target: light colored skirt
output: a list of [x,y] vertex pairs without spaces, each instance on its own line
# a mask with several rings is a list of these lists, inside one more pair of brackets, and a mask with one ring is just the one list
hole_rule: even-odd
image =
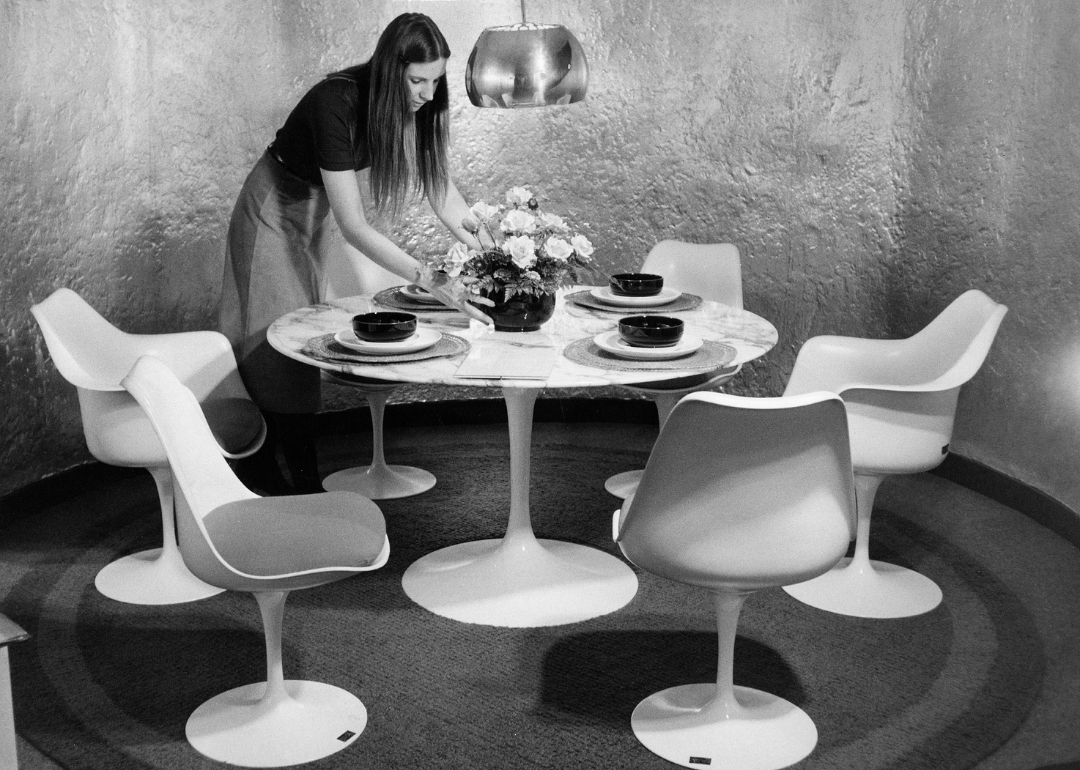
[[314,413],[321,405],[320,370],[282,355],[270,346],[265,336],[270,323],[288,312],[321,301],[319,247],[330,208],[325,190],[293,175],[267,153],[262,156],[247,178],[233,210],[228,235],[218,329],[230,339],[238,361],[239,372],[255,403],[264,410],[281,413]]

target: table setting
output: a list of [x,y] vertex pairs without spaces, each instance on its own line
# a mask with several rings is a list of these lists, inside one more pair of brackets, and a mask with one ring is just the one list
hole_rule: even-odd
[[[458,243],[445,254],[425,261],[425,269],[438,271],[496,305],[481,308],[494,319],[494,329],[433,301],[412,284],[295,310],[274,322],[266,334],[271,345],[285,355],[316,367],[353,376],[400,382],[500,388],[506,404],[510,445],[510,505],[504,537],[461,543],[430,553],[410,565],[401,581],[410,599],[434,613],[457,621],[505,627],[533,627],[578,622],[615,611],[632,599],[638,587],[634,571],[615,555],[579,544],[535,537],[531,523],[529,477],[533,407],[541,389],[628,385],[697,376],[763,356],[778,340],[770,322],[748,311],[663,287],[663,277],[616,273],[601,286],[577,283],[579,271],[591,262],[592,244],[559,216],[544,212],[529,189],[511,188],[503,205],[474,204],[464,226],[492,246],[476,252]],[[379,315],[393,316],[404,325],[396,339],[366,339],[364,323]]]

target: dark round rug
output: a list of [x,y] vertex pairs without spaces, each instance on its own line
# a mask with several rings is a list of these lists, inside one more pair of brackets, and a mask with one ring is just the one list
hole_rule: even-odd
[[[458,623],[427,613],[401,591],[401,575],[411,562],[443,545],[502,535],[509,503],[509,465],[505,425],[455,430],[443,440],[393,450],[392,462],[422,466],[438,476],[436,488],[418,497],[383,502],[393,553],[384,569],[290,596],[285,609],[284,662],[286,676],[327,681],[356,693],[369,709],[369,725],[356,744],[310,768],[671,768],[640,745],[630,731],[630,714],[639,700],[673,684],[715,680],[716,640],[712,603],[707,593],[640,573],[640,592],[623,610],[582,624],[534,629],[502,629]],[[201,702],[224,690],[265,677],[262,626],[251,595],[226,593],[200,602],[164,607],[131,606],[106,599],[92,587],[95,572],[116,556],[159,544],[155,493],[147,473],[104,474],[100,484],[70,489],[63,500],[8,528],[3,546],[9,557],[30,562],[5,600],[4,611],[34,636],[11,650],[18,730],[28,741],[66,768],[197,768],[222,766],[196,753],[184,740],[184,721]],[[799,768],[939,770],[970,768],[1005,741],[1025,718],[1045,668],[1040,640],[1023,605],[979,563],[979,555],[942,541],[904,515],[879,506],[874,518],[873,556],[919,569],[942,586],[946,601],[926,616],[889,621],[848,618],[808,608],[777,589],[752,595],[740,620],[734,681],[784,696],[808,711],[819,729],[819,744]],[[606,476],[645,464],[646,451],[545,441],[541,435],[533,446],[532,515],[537,535],[585,543],[614,554],[609,518],[619,502],[603,491]],[[324,452],[324,474],[367,456],[362,435]]]

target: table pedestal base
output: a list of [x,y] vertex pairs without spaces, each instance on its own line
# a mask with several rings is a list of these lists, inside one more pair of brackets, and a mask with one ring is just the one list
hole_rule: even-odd
[[401,583],[406,593],[415,602],[436,614],[463,622],[504,627],[532,627],[568,624],[608,614],[626,605],[637,592],[637,578],[632,569],[616,557],[586,546],[560,541],[527,539],[515,548],[505,540],[493,539],[460,544],[439,550],[419,559],[406,570]]

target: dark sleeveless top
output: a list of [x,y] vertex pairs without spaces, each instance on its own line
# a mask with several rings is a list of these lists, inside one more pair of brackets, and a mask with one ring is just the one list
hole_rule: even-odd
[[319,169],[331,171],[359,170],[371,166],[367,142],[368,95],[370,88],[370,68],[364,64],[331,75],[311,88],[298,103],[277,133],[272,146],[273,155],[293,174],[317,186],[323,185]]

